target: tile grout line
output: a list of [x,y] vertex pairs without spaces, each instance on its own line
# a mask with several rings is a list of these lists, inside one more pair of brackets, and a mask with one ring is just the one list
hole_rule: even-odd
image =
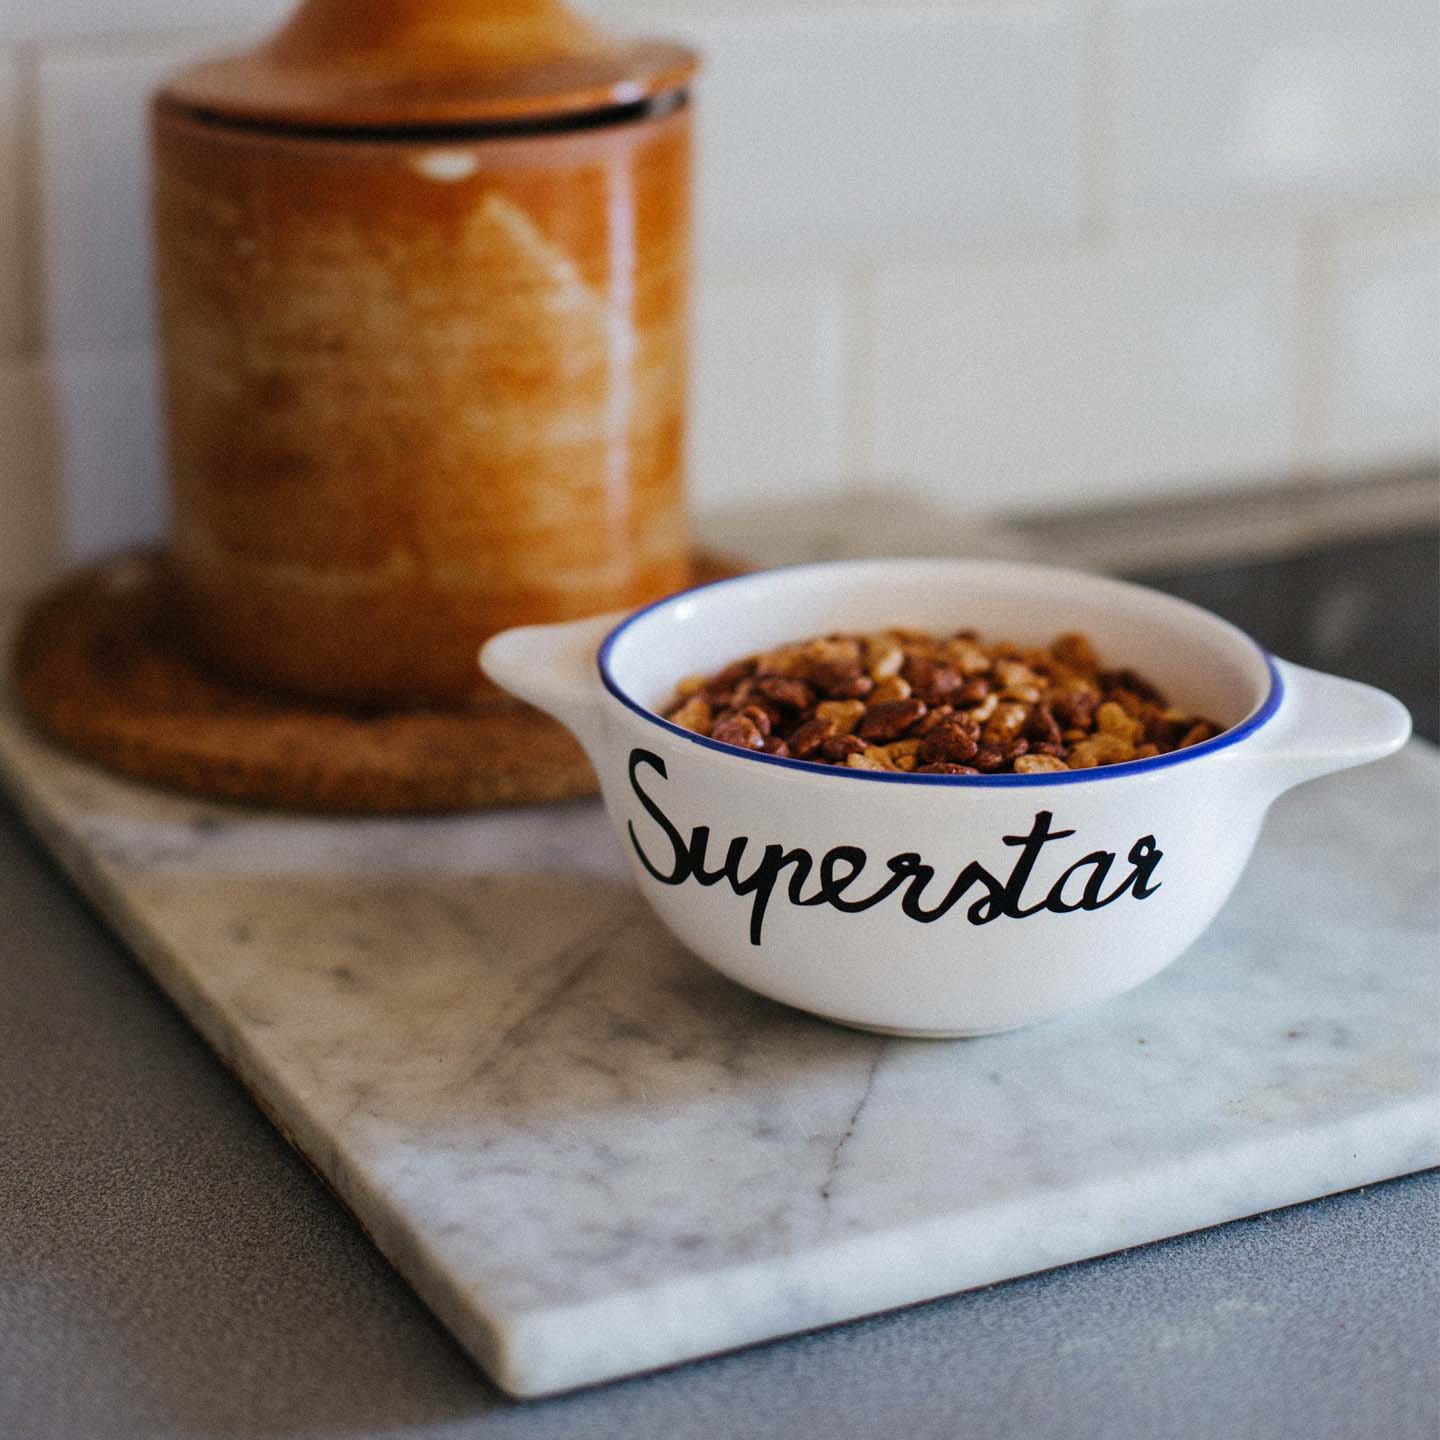
[[21,296],[20,332],[21,358],[34,360],[45,354],[48,330],[47,291],[43,259],[45,232],[40,126],[40,77],[41,50],[39,44],[26,44],[16,47],[17,97],[17,195],[19,214],[19,261]]

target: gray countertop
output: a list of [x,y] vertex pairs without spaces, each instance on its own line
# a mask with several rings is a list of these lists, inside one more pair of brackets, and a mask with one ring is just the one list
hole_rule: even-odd
[[[890,1315],[554,1400],[515,1404],[492,1389],[135,964],[84,907],[10,812],[0,804],[0,977],[0,1436],[13,1440],[225,1435],[626,1437],[718,1436],[941,1437],[1352,1437],[1433,1440],[1440,1424],[1440,1172],[1418,1175]],[[1271,584],[1218,572],[1174,584],[1268,637],[1242,604],[1249,583],[1268,613],[1294,612]],[[1366,557],[1399,584],[1412,565],[1433,571],[1433,548]],[[1427,707],[1433,667],[1429,634],[1407,672]],[[1351,626],[1364,604],[1363,568],[1349,565]]]

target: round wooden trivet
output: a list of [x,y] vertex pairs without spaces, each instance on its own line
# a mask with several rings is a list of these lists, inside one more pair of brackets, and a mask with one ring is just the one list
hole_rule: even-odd
[[[595,793],[594,773],[568,731],[530,707],[502,695],[467,709],[413,709],[358,713],[250,688],[203,668],[183,648],[169,619],[163,565],[157,551],[120,556],[70,578],[36,602],[25,619],[13,657],[14,682],[23,711],[42,732],[85,757],[130,776],[196,795],[309,812],[363,814],[442,812],[570,799]],[[702,552],[695,559],[695,583],[734,573],[737,567]]]

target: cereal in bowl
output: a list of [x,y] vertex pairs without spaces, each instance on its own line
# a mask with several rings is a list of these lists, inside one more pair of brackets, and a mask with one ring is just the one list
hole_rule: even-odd
[[1086,635],[1066,632],[1042,649],[988,642],[969,628],[944,637],[895,629],[869,634],[833,634],[785,645],[732,663],[714,675],[687,678],[662,713],[677,726],[739,748],[814,763],[862,770],[958,775],[1010,773],[1024,775],[1088,769],[1161,755],[1208,740],[1222,731],[1212,720],[1174,709],[1155,686],[1130,669],[1105,669]]

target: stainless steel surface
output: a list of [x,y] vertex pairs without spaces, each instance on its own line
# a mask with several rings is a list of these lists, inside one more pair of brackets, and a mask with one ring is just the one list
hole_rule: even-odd
[[1204,563],[1181,569],[1142,570],[1132,577],[1188,599],[1228,618],[1283,658],[1375,684],[1400,698],[1410,709],[1419,735],[1440,741],[1440,536],[1426,528],[1397,538],[1364,538],[1317,547],[1259,564]]

